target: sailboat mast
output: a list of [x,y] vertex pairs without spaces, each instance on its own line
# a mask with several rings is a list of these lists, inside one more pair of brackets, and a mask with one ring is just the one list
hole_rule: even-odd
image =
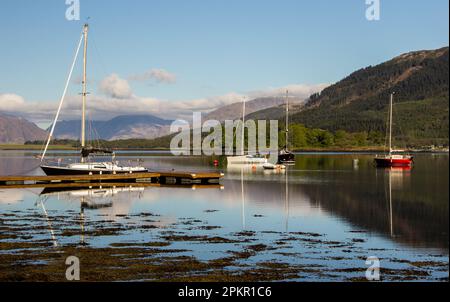
[[50,142],[53,136],[55,126],[59,117],[60,112],[66,95],[70,80],[71,79],[75,64],[78,57],[79,52],[81,45],[83,37],[83,34],[81,34],[80,39],[78,43],[73,61],[65,84],[63,93],[61,97],[55,117],[53,121],[49,135],[42,154],[40,158],[42,163],[44,159]]
[[393,102],[393,94],[395,93],[391,93],[390,96],[390,100],[389,117],[389,154],[393,153],[392,152],[392,120]]
[[85,147],[85,128],[86,120],[85,122],[86,116],[85,117],[86,106],[86,93],[87,95],[86,87],[86,83],[87,79],[86,78],[87,56],[87,52],[88,32],[88,28],[89,28],[88,24],[85,24],[83,30],[84,37],[83,66],[83,71],[82,92],[82,111],[81,132],[81,147]]
[[288,149],[288,141],[289,123],[288,119],[289,115],[289,109],[288,90],[286,90],[286,117],[285,134],[285,141],[286,149]]

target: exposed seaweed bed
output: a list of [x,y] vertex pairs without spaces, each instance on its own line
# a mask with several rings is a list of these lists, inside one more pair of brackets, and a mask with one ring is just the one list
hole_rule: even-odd
[[[121,216],[116,220],[109,220],[95,213],[96,219],[83,218],[73,210],[55,213],[47,217],[33,209],[22,211],[9,211],[0,214],[0,281],[65,281],[66,266],[65,261],[68,256],[76,256],[80,259],[81,281],[288,281],[292,280],[299,281],[365,281],[367,248],[360,245],[365,243],[365,238],[350,238],[344,241],[329,241],[324,234],[302,232],[246,231],[230,233],[225,236],[216,232],[222,228],[194,218],[179,218],[169,224],[160,224],[160,215],[147,212]],[[430,255],[418,260],[399,259],[395,251],[372,248],[372,252],[383,253],[384,257],[380,272],[382,281],[423,280],[448,281],[448,255]],[[142,235],[138,240],[130,241],[129,233]],[[209,249],[208,256],[203,260],[198,250],[204,251]],[[205,210],[206,214],[215,210]]]

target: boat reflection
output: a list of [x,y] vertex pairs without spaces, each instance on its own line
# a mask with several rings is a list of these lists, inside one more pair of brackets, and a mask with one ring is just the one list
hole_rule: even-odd
[[124,198],[123,194],[127,194],[126,198],[140,199],[145,189],[143,186],[124,186],[120,187],[114,186],[103,186],[79,188],[81,187],[76,188],[70,187],[61,187],[57,188],[47,187],[43,189],[40,195],[55,196],[59,199],[74,200],[79,200],[80,202],[81,208],[92,209],[96,209],[112,207],[114,200],[121,200]]
[[407,166],[405,167],[393,167],[385,168],[384,170],[387,175],[387,182],[386,186],[387,192],[387,198],[389,206],[389,228],[391,237],[395,237],[394,229],[394,225],[393,200],[392,192],[393,184],[397,188],[402,189],[404,179],[410,176],[411,166]]
[[240,174],[241,172],[247,174],[256,173],[260,172],[264,170],[262,165],[252,164],[248,164],[242,163],[244,164],[236,163],[229,163],[227,166],[227,172],[233,174]]
[[80,228],[80,245],[86,245],[85,218],[85,210],[95,210],[107,208],[112,208],[115,201],[132,200],[141,198],[146,187],[140,186],[115,186],[102,185],[82,187],[69,185],[64,187],[59,186],[51,187],[45,187],[41,192],[35,204],[40,206],[46,219],[49,232],[54,246],[58,247],[58,242],[52,225],[51,218],[48,214],[45,203],[50,197],[55,197],[59,200],[79,202],[80,206],[79,219],[78,217]]
[[[188,188],[194,190],[206,188],[210,189],[213,188],[223,189],[223,185],[217,184],[199,185],[201,184],[187,185],[164,185],[148,183],[117,183],[87,184],[79,183],[67,184],[55,183],[43,188],[38,197],[35,204],[40,207],[47,222],[47,225],[53,245],[57,247],[58,243],[52,223],[52,218],[48,213],[45,204],[49,198],[54,198],[58,201],[63,201],[67,203],[75,202],[79,204],[79,213],[76,219],[79,223],[80,233],[80,244],[84,245],[87,241],[86,230],[87,210],[100,211],[100,215],[107,218],[107,220],[113,222],[129,214],[133,203],[141,199],[148,201],[152,200],[148,196],[144,196],[147,187]],[[174,218],[164,217],[154,223],[156,225],[166,225],[174,222]]]
[[[351,225],[353,229],[381,235],[400,243],[416,247],[448,248],[448,201],[436,202],[436,197],[418,194],[412,188],[422,181],[422,176],[414,174],[414,168],[406,167],[377,168],[359,169],[356,173],[345,171],[313,171],[297,170],[293,167],[288,167],[284,173],[267,173],[243,165],[239,173],[227,173],[226,183],[227,194],[222,202],[232,204],[241,201],[245,210],[254,212],[263,211],[269,215],[284,217],[284,231],[296,231],[304,218],[312,219],[327,216],[340,219]],[[246,229],[252,227],[247,218]],[[244,188],[244,197],[242,197],[242,188]]]
[[36,201],[36,206],[40,206],[43,212],[43,214],[47,223],[48,228],[53,246],[56,247],[58,247],[58,242],[56,238],[55,234],[50,217],[49,217],[45,204],[46,200],[47,202],[48,196],[42,195],[44,196],[39,196],[39,197]]
[[[271,203],[274,203],[277,208],[279,201],[284,201],[284,205],[283,214],[285,222],[284,223],[284,230],[288,233],[289,209],[289,173],[286,173],[287,169],[274,169],[268,170],[263,168],[262,165],[242,164],[229,164],[227,168],[227,178],[233,180],[233,183],[229,185],[233,191],[236,184],[236,176],[239,175],[240,191],[240,198],[233,194],[229,195],[227,199],[231,203],[235,202],[229,198],[235,198],[241,202],[242,224],[242,229],[246,230],[246,216],[245,212],[246,206],[246,199],[253,203],[263,200],[268,197],[271,199]],[[276,183],[282,182],[284,191],[281,197],[278,190],[271,190],[270,195],[264,187],[272,180]],[[263,180],[264,180],[264,186],[261,186],[257,193],[255,190],[257,182]],[[264,194],[266,198],[260,198],[258,197],[260,193]],[[264,208],[271,204],[264,201]],[[247,188],[249,189],[247,193]]]

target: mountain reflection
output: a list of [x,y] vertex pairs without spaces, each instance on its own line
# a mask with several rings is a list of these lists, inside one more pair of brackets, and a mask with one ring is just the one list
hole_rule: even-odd
[[[410,169],[395,168],[391,169],[364,169],[359,173],[350,173],[347,166],[338,161],[320,159],[323,165],[332,166],[334,171],[341,169],[341,173],[333,173],[328,170],[317,170],[319,165],[315,162],[302,166],[317,169],[311,173],[306,170],[297,170],[297,166],[288,168],[287,175],[265,175],[253,169],[244,168],[246,181],[244,181],[246,202],[254,204],[258,207],[271,208],[283,212],[288,203],[288,213],[292,216],[327,215],[338,217],[348,222],[356,229],[379,233],[397,242],[407,244],[414,247],[428,247],[448,249],[448,196],[431,196],[418,191],[419,183],[427,182],[422,177]],[[226,197],[229,201],[239,199],[239,186],[237,169],[231,169],[233,182],[226,184],[227,191],[234,192]],[[261,185],[261,179],[267,180]],[[289,184],[285,188],[286,178]]]

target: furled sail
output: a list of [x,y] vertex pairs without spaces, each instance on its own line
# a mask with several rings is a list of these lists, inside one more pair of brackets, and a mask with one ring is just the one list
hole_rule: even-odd
[[85,147],[81,149],[81,154],[83,158],[87,157],[91,154],[113,154],[113,150],[112,150],[108,148],[99,148],[89,147]]

